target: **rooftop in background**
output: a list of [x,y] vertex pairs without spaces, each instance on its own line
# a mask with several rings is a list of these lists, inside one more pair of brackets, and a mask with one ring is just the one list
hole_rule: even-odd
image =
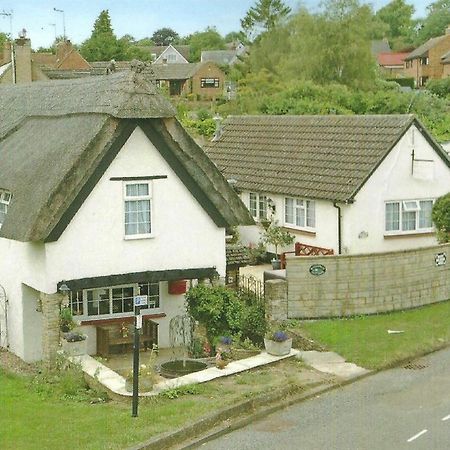
[[404,60],[409,53],[407,52],[382,52],[377,55],[377,58],[379,65],[384,66],[403,66],[404,64]]
[[[450,25],[446,31],[444,35],[436,37],[430,39],[420,46],[411,52],[405,59],[406,61],[427,56],[428,52],[450,36]],[[450,38],[449,41],[450,43]]]

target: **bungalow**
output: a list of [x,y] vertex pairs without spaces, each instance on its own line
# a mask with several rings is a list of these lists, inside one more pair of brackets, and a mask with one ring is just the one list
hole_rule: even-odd
[[404,77],[404,58],[410,53],[402,52],[382,52],[377,55],[377,61],[381,71],[386,77],[395,78],[400,77]]
[[71,80],[32,83],[0,87],[0,262],[0,344],[27,361],[51,358],[58,347],[59,339],[58,321],[60,304],[68,302],[88,339],[88,352],[97,353],[99,332],[112,323],[116,326],[132,321],[134,295],[148,295],[148,304],[141,314],[158,326],[158,339],[161,346],[169,346],[169,320],[184,311],[184,298],[179,289],[170,289],[175,281],[226,276],[225,228],[253,222],[247,210],[226,180],[175,119],[175,111],[144,74],[125,71],[109,75]]
[[[350,254],[379,252],[412,248],[436,243],[431,216],[433,201],[450,190],[450,157],[413,115],[386,115],[346,116],[330,115],[324,116],[230,116],[204,150],[228,180],[232,180],[253,217],[260,222],[270,219],[287,229],[303,244],[332,250],[336,253]],[[242,243],[257,243],[260,237],[261,227],[254,226],[240,231]]]

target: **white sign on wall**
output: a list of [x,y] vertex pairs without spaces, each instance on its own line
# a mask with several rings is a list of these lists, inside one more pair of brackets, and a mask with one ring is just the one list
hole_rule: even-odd
[[446,264],[447,257],[445,252],[441,252],[443,253],[439,253],[435,254],[435,265],[438,266],[442,266]]
[[134,296],[134,305],[135,307],[140,306],[147,306],[148,304],[148,297],[149,296],[145,295]]

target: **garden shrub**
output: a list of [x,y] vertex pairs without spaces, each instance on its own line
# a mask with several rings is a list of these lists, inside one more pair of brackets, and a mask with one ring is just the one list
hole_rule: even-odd
[[445,195],[437,199],[433,207],[432,214],[432,219],[434,223],[436,228],[437,236],[439,242],[443,243],[450,242],[450,192]]
[[196,320],[203,324],[206,329],[206,336],[211,344],[216,336],[238,333],[240,328],[243,308],[242,302],[238,298],[235,292],[223,286],[212,286],[198,285],[187,292],[186,297],[188,313]]
[[266,323],[264,307],[262,302],[256,301],[245,294],[238,295],[235,291],[223,286],[212,286],[198,285],[187,292],[186,296],[188,313],[197,321],[204,325],[206,330],[206,336],[210,344],[214,344],[219,336],[234,336],[241,340],[249,339],[255,344],[262,344],[266,328]]

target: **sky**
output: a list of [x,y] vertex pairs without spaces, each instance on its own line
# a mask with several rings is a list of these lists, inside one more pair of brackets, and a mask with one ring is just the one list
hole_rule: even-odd
[[[12,33],[15,38],[21,29],[25,28],[33,48],[50,47],[56,36],[63,35],[63,15],[65,20],[66,35],[74,44],[79,44],[90,36],[95,20],[103,9],[108,9],[115,34],[120,37],[127,33],[138,39],[151,36],[156,29],[169,26],[182,36],[198,31],[202,31],[209,26],[214,26],[223,35],[240,29],[240,19],[244,17],[248,9],[255,4],[256,0],[89,0],[0,0],[0,12],[8,13],[12,12]],[[294,10],[302,4],[312,10],[318,7],[319,1],[311,0],[283,0]],[[407,4],[414,4],[416,11],[416,17],[425,17],[426,7],[433,1],[421,0],[407,0]],[[10,33],[10,16],[0,15],[0,32]],[[361,3],[371,3],[375,11],[390,2],[390,0],[361,0]],[[65,11],[63,13],[54,11],[54,8]]]

